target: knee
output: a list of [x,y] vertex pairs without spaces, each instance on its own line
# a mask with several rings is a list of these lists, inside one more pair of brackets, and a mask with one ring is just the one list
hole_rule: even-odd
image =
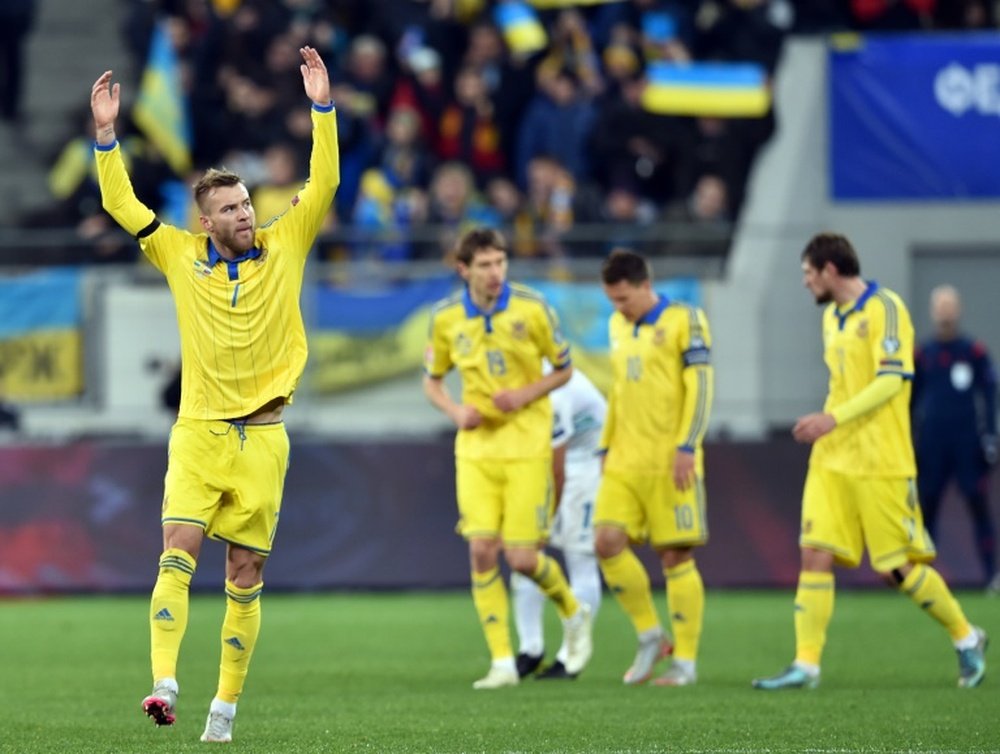
[[660,552],[660,557],[663,568],[668,569],[675,568],[693,558],[693,550],[689,547],[687,548],[673,548],[664,550]]
[[261,583],[262,579],[262,573],[265,561],[263,556],[248,551],[231,548],[230,556],[227,563],[227,578],[235,586],[241,589],[247,589]]
[[818,572],[832,572],[834,560],[832,553],[827,552],[810,548],[803,548],[801,552],[801,568],[803,571]]
[[470,562],[473,570],[480,573],[488,571],[497,566],[498,562],[499,543],[495,540],[474,539],[469,542]]
[[538,564],[538,553],[534,550],[522,548],[505,551],[505,557],[510,568],[516,572],[530,577],[536,569]]
[[884,572],[879,574],[888,587],[895,589],[901,589],[904,581],[912,570],[912,564],[906,564],[888,572]]
[[625,548],[627,544],[627,536],[620,530],[608,527],[602,527],[597,529],[595,536],[595,551],[599,559],[608,559],[614,557],[622,552]]

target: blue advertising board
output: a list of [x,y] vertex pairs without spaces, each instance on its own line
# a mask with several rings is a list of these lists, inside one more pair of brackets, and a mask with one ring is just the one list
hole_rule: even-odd
[[1000,34],[965,34],[961,35],[873,35],[853,38],[853,43],[832,46],[829,58],[830,134],[830,170],[834,200],[926,200],[945,201],[1000,198],[1000,170],[996,169],[1000,150]]

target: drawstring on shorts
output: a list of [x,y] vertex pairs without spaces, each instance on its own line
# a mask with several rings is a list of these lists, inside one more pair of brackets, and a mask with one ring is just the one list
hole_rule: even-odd
[[231,430],[235,427],[238,433],[240,441],[240,450],[242,451],[247,437],[246,432],[247,419],[242,420],[223,420],[229,425],[225,432],[217,432],[210,429],[211,433],[218,436],[223,436],[228,435]]

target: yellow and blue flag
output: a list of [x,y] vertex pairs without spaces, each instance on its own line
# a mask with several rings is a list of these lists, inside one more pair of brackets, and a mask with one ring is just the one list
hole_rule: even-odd
[[677,63],[661,61],[650,64],[647,73],[647,83],[642,96],[642,106],[650,112],[669,115],[720,117],[760,117],[767,113],[771,105],[771,96],[764,67],[754,63]]
[[511,52],[518,56],[528,55],[545,48],[548,43],[547,34],[534,9],[520,0],[508,0],[497,5],[494,10],[494,17]]
[[160,152],[175,173],[184,177],[191,169],[192,133],[189,106],[181,81],[179,62],[171,39],[166,21],[160,19],[154,27],[147,64],[142,77],[139,94],[133,109],[133,118],[139,127]]
[[0,395],[16,401],[33,400],[49,401],[77,396],[83,388],[82,339],[82,317],[80,301],[80,271],[68,268],[51,270],[17,277],[0,279]]

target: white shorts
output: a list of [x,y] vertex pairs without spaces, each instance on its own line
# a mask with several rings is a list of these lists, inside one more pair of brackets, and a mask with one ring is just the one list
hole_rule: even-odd
[[594,554],[594,530],[593,526],[595,499],[601,476],[601,466],[599,461],[582,464],[566,465],[566,479],[562,495],[551,529],[550,544],[564,551],[590,554]]

